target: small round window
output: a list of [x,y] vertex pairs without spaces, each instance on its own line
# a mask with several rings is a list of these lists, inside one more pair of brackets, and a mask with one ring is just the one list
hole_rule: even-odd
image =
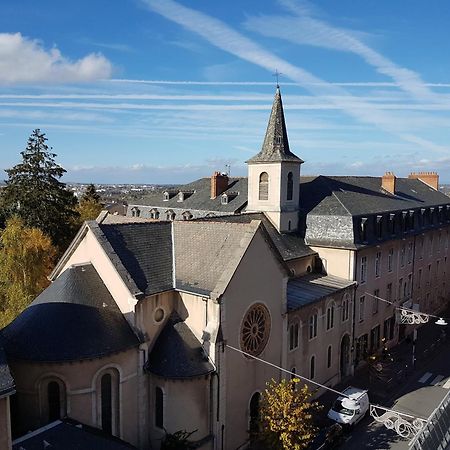
[[165,313],[163,309],[161,308],[157,308],[154,313],[154,319],[156,322],[160,322],[164,319]]
[[269,338],[271,325],[270,315],[268,310],[262,303],[253,304],[246,313],[241,328],[241,349],[253,356],[259,355],[264,349]]

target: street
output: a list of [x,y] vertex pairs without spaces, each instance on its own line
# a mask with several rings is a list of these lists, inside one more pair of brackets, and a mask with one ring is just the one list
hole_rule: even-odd
[[[447,356],[450,352],[450,340],[445,340],[439,347],[434,349],[433,354],[428,355],[426,363],[418,364],[416,369],[410,373],[392,394],[386,396],[383,402],[378,401],[384,396],[374,391],[372,397],[369,389],[369,396],[371,401],[382,406],[417,417],[427,419],[449,391],[450,387],[450,360]],[[370,448],[378,450],[386,449],[407,450],[409,439],[402,438],[393,431],[388,429],[383,425],[375,421],[372,417],[368,416],[351,431],[343,445],[339,448],[352,449]],[[429,328],[434,325],[430,323]],[[427,339],[432,339],[430,335]]]

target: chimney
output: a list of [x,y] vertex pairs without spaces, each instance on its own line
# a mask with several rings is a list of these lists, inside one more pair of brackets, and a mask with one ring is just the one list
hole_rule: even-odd
[[381,187],[386,191],[393,195],[395,195],[396,178],[393,172],[387,172],[383,175],[382,180],[382,182]]
[[219,172],[214,172],[214,173],[211,177],[211,199],[213,199],[217,197],[223,193],[224,191],[228,189],[228,183],[229,179],[227,174],[222,174]]
[[433,188],[433,189],[438,190],[439,184],[439,176],[437,172],[413,172],[409,174],[408,178],[411,179],[419,179],[419,180]]

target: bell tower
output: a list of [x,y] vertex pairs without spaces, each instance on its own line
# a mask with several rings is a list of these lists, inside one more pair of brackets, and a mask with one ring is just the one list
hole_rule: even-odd
[[280,90],[278,84],[263,144],[260,152],[247,161],[248,167],[248,199],[247,212],[264,212],[280,232],[297,231],[298,227],[300,168],[303,161],[290,151]]

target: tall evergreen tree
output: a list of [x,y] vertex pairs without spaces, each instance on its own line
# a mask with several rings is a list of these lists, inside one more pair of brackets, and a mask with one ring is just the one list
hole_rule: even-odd
[[87,187],[81,198],[82,201],[91,201],[97,203],[101,202],[100,201],[100,196],[97,192],[94,184],[90,183]]
[[66,245],[73,235],[73,224],[78,214],[74,209],[77,202],[73,193],[67,190],[65,184],[60,179],[66,170],[55,162],[56,154],[47,146],[45,134],[36,128],[28,139],[27,148],[21,152],[22,162],[7,171],[8,179],[2,193],[2,203],[8,217],[15,214],[22,218],[26,226],[38,228],[45,234],[51,237],[53,243],[61,249]]

